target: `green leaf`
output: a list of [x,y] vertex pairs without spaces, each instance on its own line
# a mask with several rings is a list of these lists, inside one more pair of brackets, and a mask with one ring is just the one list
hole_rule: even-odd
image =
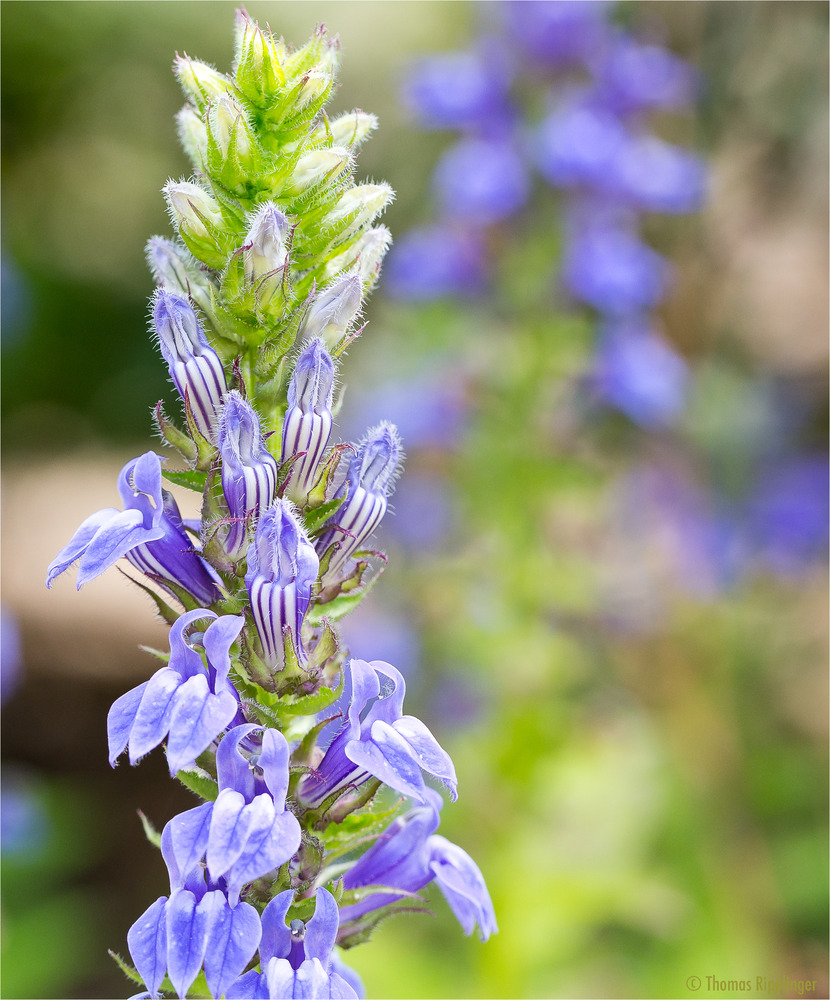
[[176,777],[183,785],[203,799],[209,801],[215,801],[218,795],[218,784],[206,771],[197,767],[177,771]]
[[136,984],[144,986],[144,982],[137,970],[129,964],[117,953],[110,949],[108,953],[118,966],[123,973]]
[[142,823],[143,829],[147,840],[156,847],[160,849],[161,843],[161,835],[156,829],[152,823],[142,811],[138,809],[138,814]]
[[317,692],[297,697],[284,697],[276,704],[275,709],[278,713],[284,713],[290,715],[314,715],[333,704],[342,693],[344,685],[344,679],[341,673],[340,681],[336,689],[321,687]]
[[194,470],[173,471],[163,470],[162,473],[165,479],[174,484],[180,486],[202,493],[205,487],[208,473]]
[[344,496],[335,498],[322,504],[314,509],[308,509],[302,513],[308,535],[314,534],[342,505],[347,497]]

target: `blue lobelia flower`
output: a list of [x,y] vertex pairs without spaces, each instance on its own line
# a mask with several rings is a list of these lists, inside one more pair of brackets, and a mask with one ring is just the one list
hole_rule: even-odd
[[262,645],[264,658],[268,665],[276,670],[285,669],[285,633],[289,633],[300,662],[306,660],[301,638],[302,623],[310,602],[312,588],[319,572],[319,560],[315,549],[295,515],[290,501],[279,499],[262,513],[256,527],[254,539],[248,550],[246,581],[253,616]]
[[243,555],[247,546],[247,516],[255,517],[272,502],[276,489],[277,465],[264,443],[259,418],[252,406],[236,391],[230,391],[225,396],[217,429],[217,444],[222,460],[222,487],[230,514],[230,522],[224,544],[228,556],[235,561]]
[[288,389],[288,408],[285,415],[282,436],[282,462],[300,455],[292,464],[290,478],[286,491],[289,497],[300,505],[304,504],[318,477],[319,466],[331,435],[332,423],[331,411],[335,370],[333,361],[321,338],[314,338],[299,356]]
[[600,190],[606,189],[611,182],[617,159],[628,141],[627,131],[616,115],[604,107],[595,103],[588,92],[580,92],[571,96],[545,118],[535,133],[533,147],[536,161],[541,173],[550,183],[560,187],[584,186]]
[[641,320],[634,319],[605,325],[600,332],[600,342],[590,378],[596,390],[605,401],[623,412],[635,422],[649,430],[669,425],[678,417],[685,407],[689,379],[688,368],[685,362],[666,341]]
[[351,557],[375,531],[387,510],[387,497],[401,464],[403,456],[400,440],[396,428],[390,422],[383,422],[369,430],[351,458],[345,481],[341,489],[346,495],[346,499],[327,524],[314,545],[321,556],[333,545],[328,564],[321,578],[323,587],[339,584],[348,573],[348,563]]
[[179,394],[190,407],[198,430],[209,441],[213,440],[214,428],[219,408],[227,387],[224,369],[218,356],[209,343],[199,324],[195,313],[185,298],[160,288],[155,294],[153,302],[153,322],[161,350]]
[[704,200],[706,185],[706,172],[703,161],[699,156],[650,136],[641,136],[630,139],[621,150],[614,164],[614,174],[621,198],[640,210],[680,214],[697,210]]
[[493,223],[514,214],[524,205],[530,190],[529,179],[523,161],[511,144],[501,139],[465,138],[448,149],[437,165],[434,180],[444,210],[448,216],[466,218],[481,224]]
[[[485,940],[498,930],[493,906],[483,877],[478,867],[466,852],[435,832],[439,825],[440,795],[430,789],[425,790],[425,805],[413,808],[393,822],[377,841],[343,876],[343,886],[346,891],[368,886],[383,886],[414,894],[435,879],[466,934],[471,935],[477,923],[481,939]],[[354,904],[342,906],[341,923],[358,919],[365,914],[404,897],[386,893],[374,893]]]
[[151,451],[124,465],[119,475],[118,486],[125,510],[106,508],[93,514],[82,523],[71,540],[49,565],[47,587],[75,561],[80,559],[77,588],[98,576],[123,556],[144,573],[170,582],[189,591],[200,603],[211,604],[220,597],[215,574],[194,550],[193,543],[185,533],[176,500],[161,487],[161,458]]
[[223,880],[206,880],[205,868],[197,864],[186,870],[178,864],[173,850],[170,824],[166,825],[161,837],[161,850],[169,872],[171,889],[170,896],[157,899],[131,927],[127,936],[131,957],[151,996],[156,998],[166,972],[180,998],[184,997],[202,967],[212,996],[223,996],[243,971],[256,951],[261,937],[260,919],[256,909],[248,903],[236,901],[231,905]]
[[338,792],[356,788],[373,776],[396,791],[423,803],[426,791],[422,770],[440,779],[448,788],[453,799],[457,799],[457,779],[452,761],[426,726],[415,717],[402,714],[405,686],[404,678],[396,668],[385,662],[351,659],[344,667],[345,680],[343,693],[331,712],[340,712],[322,731],[319,744],[326,751],[313,772],[303,778],[298,789],[299,797],[306,806],[314,807]]
[[513,0],[502,6],[508,31],[525,52],[538,62],[553,66],[562,66],[588,61],[602,47],[608,31],[606,20],[608,4],[599,0],[521,0]]
[[425,58],[416,63],[409,72],[403,88],[403,101],[422,126],[436,128],[458,128],[478,131],[489,128],[494,121],[503,122],[510,116],[508,93],[511,75],[506,60],[498,59],[491,46],[483,45],[476,51],[453,52]]
[[590,305],[604,315],[621,317],[626,315],[637,314],[654,306],[662,299],[668,285],[669,265],[665,259],[641,240],[627,227],[615,225],[591,226],[575,236],[566,251],[563,263],[563,282],[568,291],[576,298]]
[[314,915],[305,923],[297,918],[287,925],[286,918],[293,899],[293,891],[287,889],[270,901],[261,915],[262,936],[259,948],[261,973],[254,970],[247,972],[230,987],[228,995],[240,1000],[280,1000],[291,997],[301,997],[307,1000],[354,1000],[364,995],[362,985],[356,973],[346,967],[333,951],[339,925],[339,916],[336,901],[329,891],[321,887],[316,890]]
[[[134,765],[168,736],[167,757],[171,775],[190,765],[233,720],[239,709],[238,695],[228,678],[230,666],[230,649],[245,622],[242,616],[219,616],[206,609],[197,609],[181,616],[170,629],[170,662],[145,682],[116,700],[109,712],[107,722],[110,765],[114,767],[118,758],[129,745],[129,761]],[[199,641],[206,654],[207,666],[194,646],[196,637],[186,638],[186,630],[194,622],[211,619]]]
[[595,67],[598,90],[605,104],[621,115],[651,109],[679,110],[693,102],[699,88],[699,75],[695,69],[673,53],[657,45],[642,43],[622,31],[605,47]]
[[480,292],[485,284],[487,271],[483,236],[477,228],[461,228],[444,225],[435,225],[411,230],[396,242],[391,251],[385,274],[388,289],[391,296],[402,299],[424,300],[453,295],[473,295]]
[[[289,748],[284,736],[276,730],[247,724],[234,727],[221,741],[216,756],[219,792],[215,802],[207,802],[175,817],[168,824],[171,849],[176,864],[181,871],[190,871],[206,857],[208,876],[213,880],[224,879],[230,901],[235,905],[245,884],[270,872],[290,859],[300,847],[301,833],[297,818],[284,808],[288,782]],[[263,732],[258,742],[252,737],[255,731]],[[240,745],[244,739],[249,749],[245,752]]]

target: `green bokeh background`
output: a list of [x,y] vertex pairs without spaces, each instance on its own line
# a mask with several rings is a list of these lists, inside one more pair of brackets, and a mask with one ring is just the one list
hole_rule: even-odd
[[[791,582],[755,577],[712,599],[668,593],[659,620],[648,630],[615,632],[597,607],[608,480],[639,453],[630,429],[613,423],[592,440],[550,444],[541,418],[590,349],[587,323],[555,317],[545,296],[555,241],[542,235],[556,202],[540,190],[537,224],[506,238],[498,305],[403,307],[375,293],[368,310],[369,327],[346,361],[350,393],[389,370],[404,378],[439,358],[463,359],[473,378],[471,426],[462,449],[448,457],[414,453],[411,467],[446,474],[456,485],[460,516],[457,536],[442,554],[418,558],[389,538],[390,566],[371,600],[404,614],[421,635],[421,663],[406,704],[429,723],[456,761],[462,798],[444,809],[441,832],[477,858],[493,895],[501,932],[484,945],[463,937],[438,892],[429,894],[436,918],[399,917],[349,956],[373,997],[631,997],[799,995],[797,989],[758,991],[755,977],[817,981],[812,996],[827,996],[827,784],[826,575],[824,567]],[[2,8],[3,195],[3,455],[8,492],[65,462],[119,464],[148,446],[149,407],[161,396],[176,405],[145,326],[151,282],[142,256],[147,236],[170,231],[159,188],[188,170],[172,124],[182,99],[169,69],[174,49],[228,68],[234,4],[223,2],[4,2]],[[669,43],[701,66],[708,80],[698,117],[665,126],[711,155],[718,180],[707,219],[651,225],[653,240],[679,264],[680,278],[662,314],[671,338],[706,375],[688,431],[734,470],[758,433],[744,403],[750,377],[776,378],[821,398],[827,352],[801,322],[764,341],[726,279],[735,257],[757,234],[747,220],[789,225],[786,232],[826,234],[826,4],[745,2],[621,4],[620,17],[651,28],[659,20]],[[31,569],[9,562],[15,540],[46,527],[6,516],[3,601],[21,625],[25,677],[3,710],[4,776],[25,785],[48,818],[43,839],[3,859],[3,997],[110,997],[132,992],[105,952],[125,949],[126,928],[165,887],[163,865],[143,837],[134,810],[143,807],[159,825],[190,802],[153,756],[136,769],[108,770],[102,726],[109,704],[149,668],[139,658],[133,680],[74,670],[43,641],[68,626],[51,618],[49,594],[34,599],[15,582]],[[379,115],[382,127],[360,155],[359,175],[387,179],[399,194],[385,221],[396,234],[430,216],[428,175],[448,136],[414,131],[396,96],[403,68],[413,56],[468,44],[481,11],[471,2],[250,3],[248,12],[298,44],[320,20],[342,36],[344,59],[334,110],[362,107]],[[789,266],[793,301],[826,299],[798,258],[780,255],[752,271],[743,295]],[[476,695],[476,712],[462,712],[440,694],[450,679]],[[705,977],[752,981],[751,991],[710,990]],[[81,649],[98,638],[94,628],[64,641]],[[58,493],[31,502],[57,508],[67,500]],[[132,665],[126,644],[110,656]]]

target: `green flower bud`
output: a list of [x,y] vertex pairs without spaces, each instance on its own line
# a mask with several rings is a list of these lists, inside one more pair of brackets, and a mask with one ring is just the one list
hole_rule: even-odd
[[269,202],[262,205],[252,217],[243,249],[243,265],[245,279],[248,285],[255,286],[257,301],[261,307],[268,305],[283,280],[282,270],[286,264],[288,257],[287,241],[292,227],[289,219],[273,203]]
[[322,290],[313,298],[304,318],[300,331],[302,336],[308,340],[321,337],[329,349],[333,349],[345,335],[359,314],[362,298],[362,286],[360,276],[353,272],[341,276]]
[[269,102],[277,92],[284,88],[286,82],[283,63],[289,54],[283,40],[276,40],[270,32],[261,30],[243,11],[237,11],[235,27],[235,78],[237,86],[253,103],[260,106]]
[[184,230],[194,237],[209,237],[208,224],[220,228],[223,224],[223,218],[217,202],[197,185],[190,182],[178,182],[168,181],[163,190],[174,220],[180,231]]
[[245,111],[229,96],[225,95],[218,98],[211,104],[208,114],[208,130],[224,161],[233,150],[242,161],[250,159],[253,146],[253,138]]
[[209,65],[196,60],[191,60],[188,56],[181,57],[177,55],[175,60],[173,69],[185,94],[195,105],[199,111],[204,111],[209,103],[219,97],[227,94],[231,91],[232,85],[228,78]]
[[299,111],[306,107],[311,103],[325,98],[333,84],[333,77],[330,73],[315,71],[311,71],[304,75],[297,88],[294,98],[295,109]]
[[283,193],[287,195],[297,195],[302,194],[323,183],[332,181],[344,172],[351,164],[351,157],[347,149],[335,147],[334,148],[313,150],[300,156]]
[[378,122],[377,116],[356,110],[350,113],[339,116],[329,123],[333,145],[349,148],[358,148],[372,132],[377,128]]
[[208,142],[207,129],[201,116],[189,104],[176,114],[177,131],[180,141],[186,153],[196,168],[203,169],[206,161]]
[[352,187],[343,194],[328,214],[327,221],[330,226],[341,230],[340,236],[355,232],[370,222],[390,204],[394,197],[394,192],[389,184],[383,182],[379,184],[368,184]]

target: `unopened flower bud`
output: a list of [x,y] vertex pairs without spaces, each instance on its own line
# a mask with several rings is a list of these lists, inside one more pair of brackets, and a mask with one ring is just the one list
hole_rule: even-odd
[[349,219],[348,231],[356,230],[372,220],[390,204],[394,197],[394,191],[386,182],[379,184],[369,184],[351,187],[342,195],[328,216],[329,224],[336,225]]
[[282,458],[284,462],[296,455],[302,455],[293,463],[287,492],[294,501],[302,506],[315,483],[319,466],[330,437],[332,426],[331,410],[335,369],[334,364],[322,340],[316,337],[303,351],[298,360],[288,388],[288,405],[283,426],[282,443]]
[[329,126],[334,145],[349,148],[355,148],[362,144],[372,131],[377,128],[378,121],[376,116],[359,110],[342,115],[330,122]]
[[163,190],[177,227],[192,236],[205,238],[209,236],[207,224],[219,227],[223,225],[223,218],[218,203],[196,184],[189,182],[178,182],[168,181]]
[[187,250],[169,240],[159,236],[150,238],[147,244],[146,251],[147,260],[154,277],[158,284],[170,291],[193,300],[204,313],[210,315],[211,307],[211,298],[209,282],[201,268]]
[[334,180],[350,165],[351,157],[347,149],[338,147],[333,148],[313,150],[300,156],[283,194],[294,195],[301,194],[326,181]]
[[358,272],[364,284],[373,284],[378,277],[383,260],[392,242],[392,234],[386,226],[379,226],[370,229],[362,235],[357,244],[358,253],[357,260]]
[[313,300],[306,315],[301,331],[306,339],[321,337],[330,348],[334,347],[344,336],[360,310],[362,294],[362,284],[359,274],[351,272],[341,276],[320,292]]
[[264,31],[242,11],[237,11],[235,26],[235,77],[237,85],[243,93],[256,103],[271,96],[277,88],[284,86],[285,78],[282,65],[288,55],[284,41],[278,40],[268,31]]
[[176,387],[183,399],[187,398],[198,429],[207,440],[213,440],[213,426],[227,386],[222,363],[208,342],[189,303],[181,297],[160,288],[153,299],[153,320],[160,347]]
[[285,266],[288,254],[287,240],[291,230],[291,224],[287,216],[283,213],[270,201],[260,207],[253,217],[246,236],[246,243],[243,253],[243,259],[245,278],[249,284],[256,284],[257,296],[261,305],[268,304],[283,277],[278,272]]
[[333,79],[330,73],[315,71],[310,71],[304,75],[295,97],[296,110],[301,110],[328,92],[332,85]]
[[225,95],[213,102],[208,113],[208,128],[222,156],[227,157],[233,145],[238,158],[245,159],[249,157],[252,149],[250,127],[244,111],[234,100]]
[[310,601],[312,588],[319,570],[319,559],[289,501],[278,500],[262,513],[257,524],[253,543],[249,546],[245,581],[251,602],[251,610],[262,644],[265,661],[279,671],[285,668],[284,642],[286,630],[290,630],[298,657],[303,662],[306,658],[300,639],[302,623]]
[[401,443],[396,428],[390,422],[383,422],[368,432],[352,457],[343,490],[347,492],[347,497],[316,541],[317,552],[323,555],[332,544],[336,545],[321,581],[324,588],[342,581],[348,561],[376,529],[387,510],[387,497],[403,460]]
[[177,55],[174,61],[174,71],[187,97],[193,101],[199,110],[203,111],[207,104],[223,95],[228,94],[231,89],[231,83],[228,78],[210,66],[197,60],[191,60],[188,56],[181,57]]
[[185,151],[195,166],[201,168],[205,160],[208,145],[207,130],[202,118],[189,104],[176,114],[177,129],[180,140]]
[[232,520],[224,543],[227,554],[233,560],[239,559],[244,553],[246,546],[246,518],[250,513],[255,517],[272,502],[276,488],[277,467],[263,440],[259,418],[251,405],[236,391],[226,393],[217,429],[217,446],[222,458],[222,487]]

